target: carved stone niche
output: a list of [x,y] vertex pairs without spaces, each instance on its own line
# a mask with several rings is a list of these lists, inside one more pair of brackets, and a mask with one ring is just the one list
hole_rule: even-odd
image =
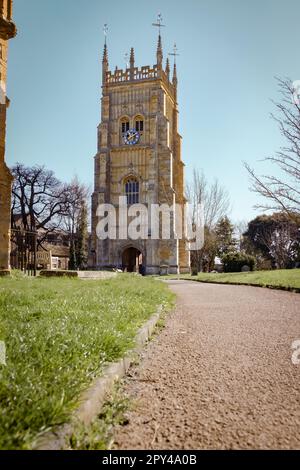
[[108,144],[108,127],[107,123],[102,123],[100,126],[100,147],[102,148],[106,148]]
[[0,17],[0,38],[6,40],[12,39],[12,38],[16,36],[17,32],[17,30],[15,25],[13,22],[9,21],[2,17]]
[[156,93],[151,96],[150,107],[151,114],[152,113],[156,113],[158,110],[158,97]]
[[134,171],[134,166],[132,162],[131,162],[128,167],[129,172],[133,173]]

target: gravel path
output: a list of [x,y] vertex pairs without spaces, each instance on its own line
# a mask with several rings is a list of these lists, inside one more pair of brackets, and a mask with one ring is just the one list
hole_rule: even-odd
[[124,385],[126,394],[134,400],[134,409],[128,413],[129,425],[115,429],[115,449],[223,449],[300,448],[300,365],[293,365],[291,361],[292,350],[291,345],[295,339],[300,339],[300,295],[286,292],[242,286],[226,286],[183,281],[169,281],[170,288],[178,295],[176,310],[168,317],[166,327],[148,346],[144,352],[140,365],[132,370]]

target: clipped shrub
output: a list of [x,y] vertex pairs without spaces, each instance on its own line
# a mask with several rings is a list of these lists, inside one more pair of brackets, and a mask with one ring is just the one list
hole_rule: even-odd
[[42,270],[41,272],[40,270],[40,276],[45,277],[78,277],[78,272],[76,271],[65,271],[61,270],[61,271]]
[[250,271],[255,270],[256,266],[256,261],[255,257],[242,252],[231,252],[223,255],[222,260],[224,267],[224,272],[241,272],[243,269],[245,272],[245,267],[248,266]]

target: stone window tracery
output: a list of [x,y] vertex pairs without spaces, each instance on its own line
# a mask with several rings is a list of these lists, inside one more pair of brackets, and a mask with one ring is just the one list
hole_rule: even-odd
[[127,204],[129,205],[134,204],[138,204],[139,202],[139,195],[140,185],[138,179],[134,177],[129,177],[125,182],[125,192],[127,199]]

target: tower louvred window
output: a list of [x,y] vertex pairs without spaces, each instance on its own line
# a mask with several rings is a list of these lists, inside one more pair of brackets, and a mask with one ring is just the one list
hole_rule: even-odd
[[129,121],[127,120],[123,120],[121,124],[121,131],[123,135],[129,130],[130,126]]
[[142,133],[144,130],[144,122],[142,118],[137,118],[135,122],[135,127],[136,131],[139,131],[137,132]]
[[135,178],[131,178],[126,181],[125,186],[125,191],[127,199],[127,203],[128,205],[133,204],[138,204],[139,202],[139,181]]

